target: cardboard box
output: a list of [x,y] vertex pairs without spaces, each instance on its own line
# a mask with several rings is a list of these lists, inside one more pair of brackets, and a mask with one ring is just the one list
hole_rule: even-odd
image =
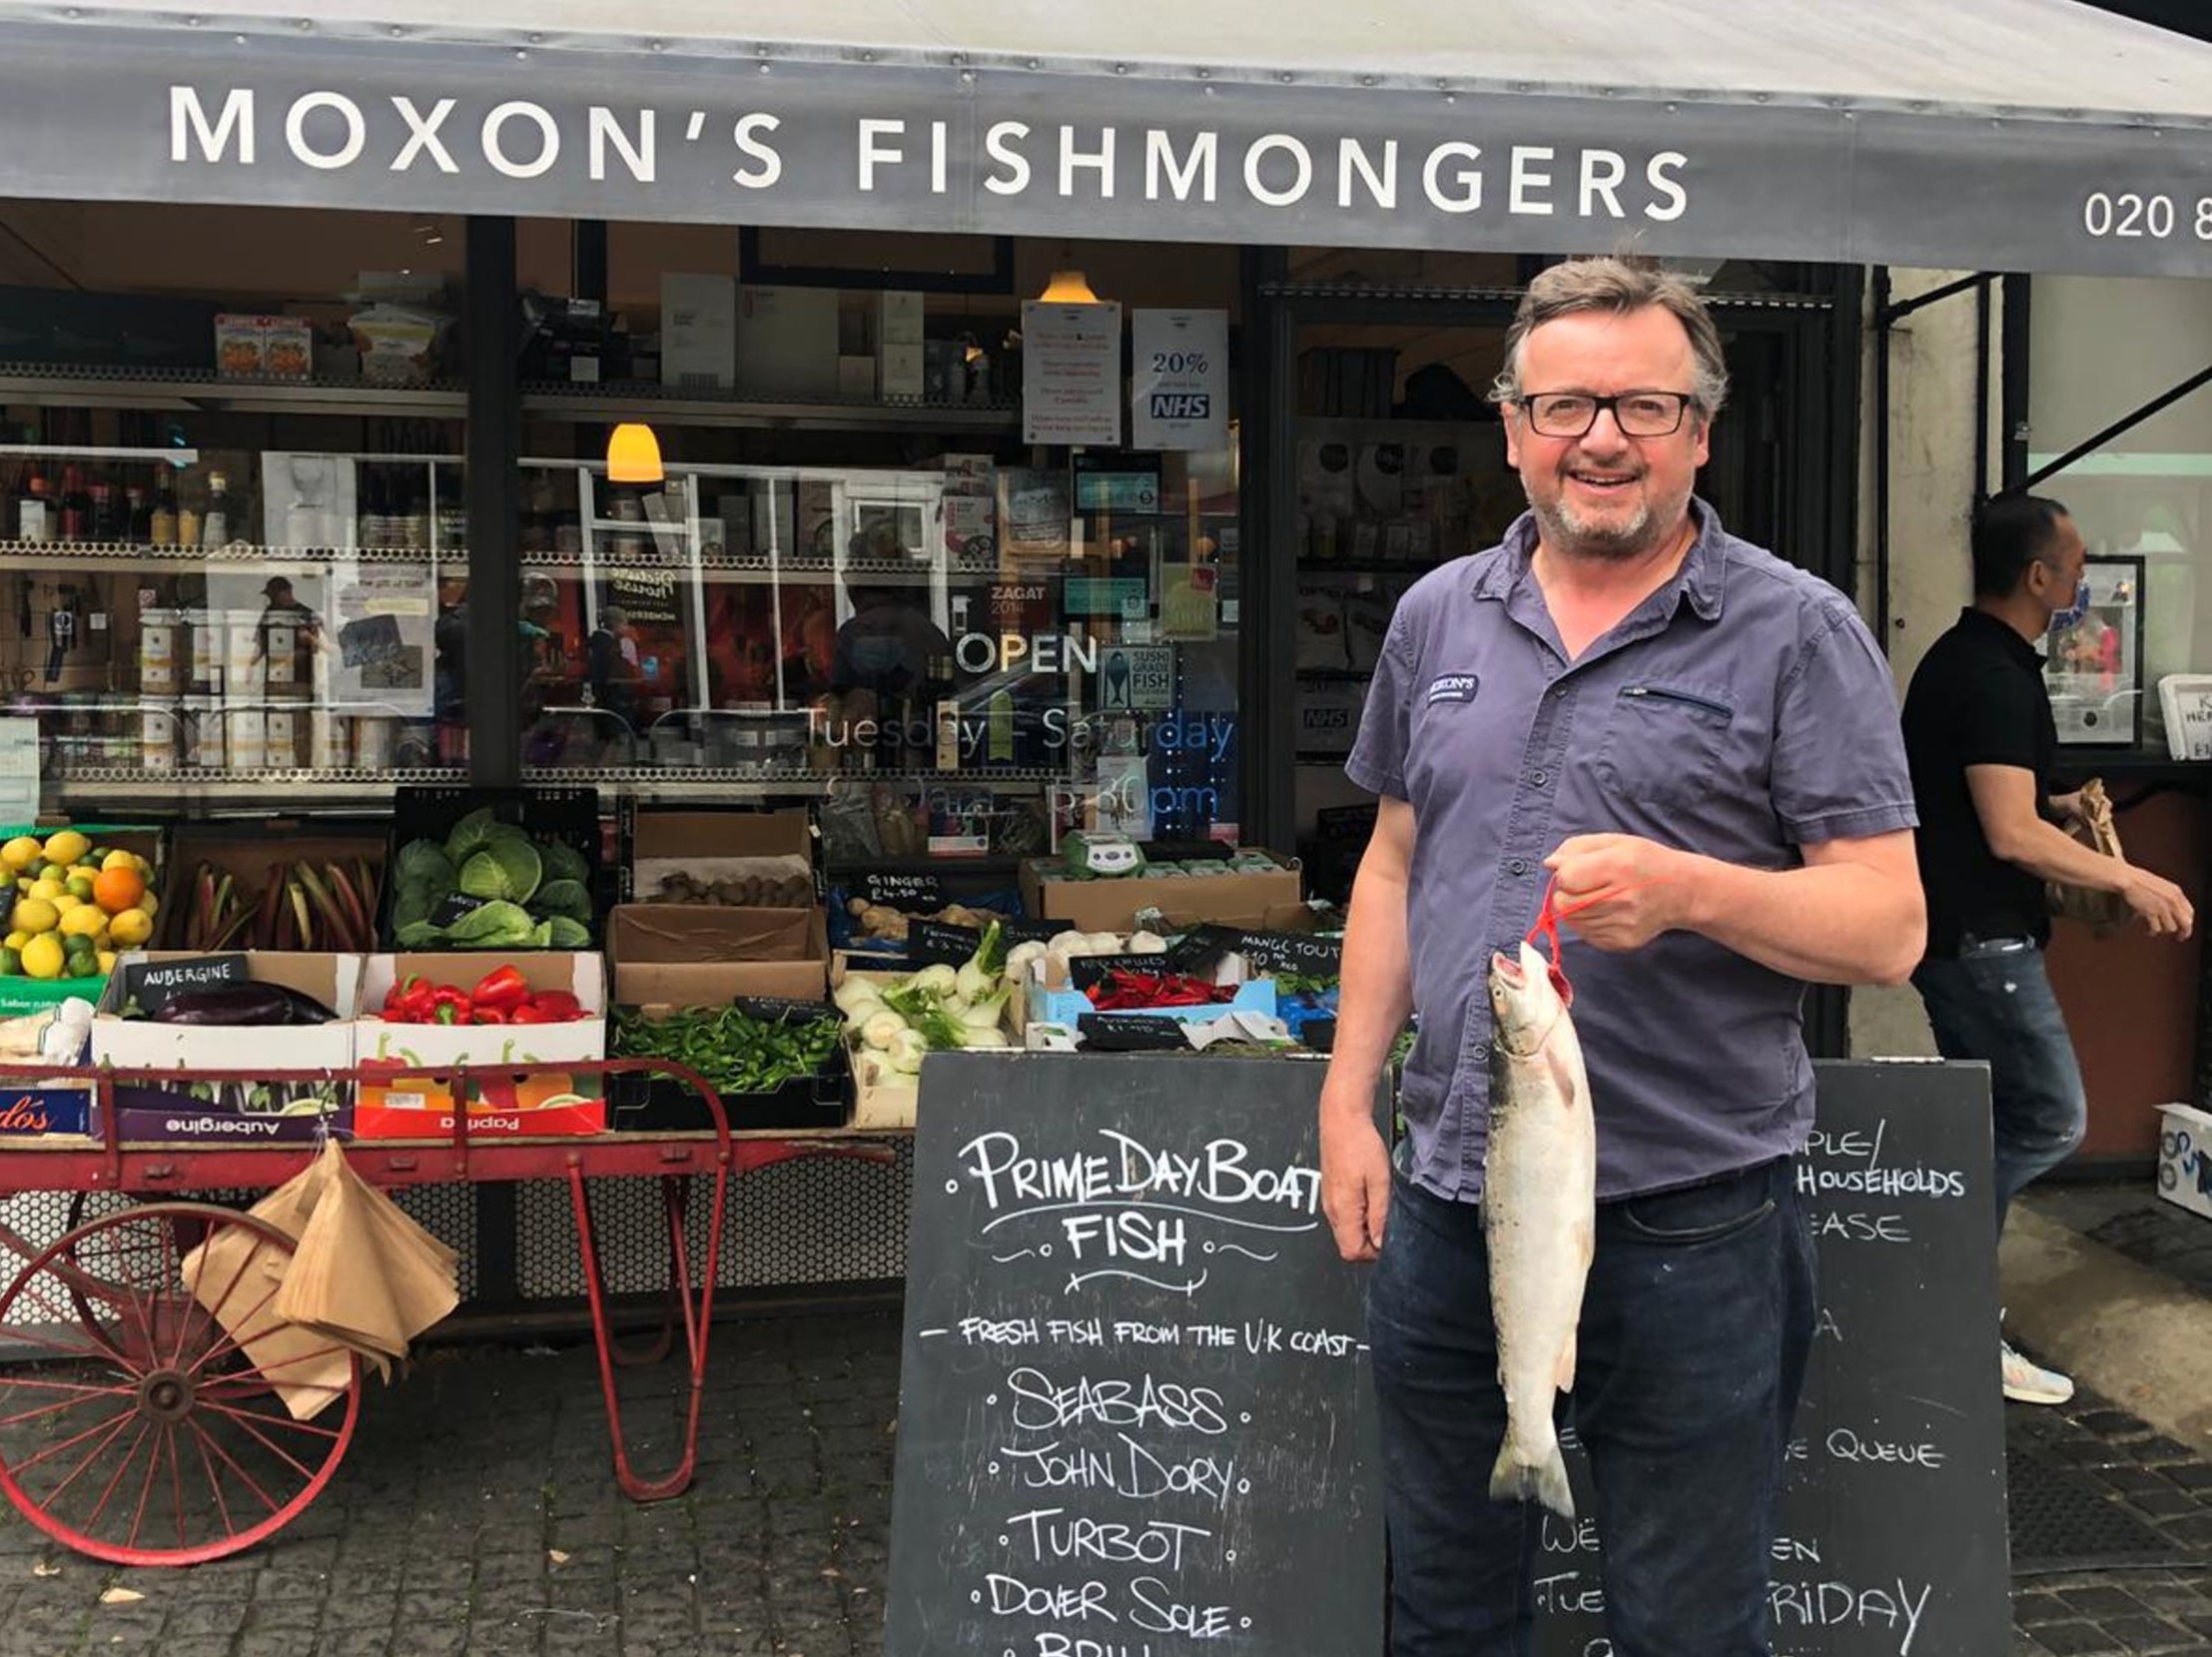
[[1068,921],[1076,930],[1125,933],[1134,930],[1137,912],[1154,908],[1173,926],[1206,921],[1245,927],[1262,927],[1270,911],[1302,902],[1301,876],[1297,862],[1268,853],[1277,866],[1267,871],[1228,871],[1219,874],[1172,877],[1142,875],[1085,881],[1051,877],[1061,866],[1052,860],[1030,860],[1023,863],[1019,877],[1026,910],[1036,917]]
[[[702,881],[758,879],[788,890],[789,883],[800,878],[813,885],[815,840],[811,814],[804,808],[765,812],[661,811],[639,807],[631,827],[621,894],[625,902],[653,898],[666,874],[685,874]],[[804,906],[784,901],[765,906],[785,909]]]
[[626,1006],[710,1007],[724,1005],[736,996],[765,996],[819,1002],[826,993],[830,957],[825,917],[820,908],[786,909],[676,904],[618,905],[611,913],[608,940],[616,1003]]
[[877,358],[864,355],[841,355],[838,360],[838,394],[841,399],[865,400],[877,396]]
[[891,345],[921,345],[925,337],[926,301],[922,291],[884,291],[879,296],[876,342],[879,347]]
[[[313,997],[338,1015],[327,1025],[247,1028],[175,1025],[120,1017],[127,971],[131,965],[206,958],[198,951],[133,951],[121,956],[94,1018],[89,1055],[93,1064],[131,1070],[189,1070],[346,1071],[356,1063],[356,1020],[364,967],[363,957],[349,954],[244,952],[249,981],[282,985]],[[114,1136],[124,1141],[207,1139],[257,1143],[305,1141],[314,1138],[323,1119],[342,1131],[351,1126],[353,1088],[335,1082],[274,1087],[240,1083],[118,1084]]]
[[[915,1125],[919,1078],[893,1070],[882,1055],[862,1044],[856,1031],[848,1028],[844,1042],[853,1077],[854,1110],[849,1125],[856,1129],[910,1129]],[[832,966],[832,990],[851,980],[884,984],[912,976],[906,971],[887,972],[849,968],[842,954]],[[1003,1028],[1016,1048],[1022,1044],[1022,996],[1018,993],[1009,999]]]
[[16,1142],[60,1137],[88,1138],[94,1134],[96,1089],[88,1083],[74,1083],[60,1076],[27,1083],[10,1080],[0,1085],[0,1141]]
[[[603,960],[597,953],[544,951],[381,954],[369,957],[364,967],[356,1045],[361,1066],[388,1066],[398,1071],[391,1086],[362,1086],[355,1127],[358,1138],[434,1138],[450,1134],[452,1099],[436,1071],[460,1065],[509,1065],[531,1074],[511,1085],[486,1083],[467,1105],[470,1133],[504,1137],[596,1133],[605,1129],[605,1104],[595,1079],[573,1078],[558,1065],[602,1061],[606,1052],[606,987]],[[466,988],[501,966],[512,965],[535,990],[563,989],[575,994],[591,1017],[560,1024],[516,1026],[446,1026],[387,1023],[375,1014],[393,984],[412,974]],[[547,1108],[553,1099],[571,1102]]]
[[[1024,1003],[1026,1014],[1024,1030],[1036,1023],[1076,1027],[1083,1016],[1099,1011],[1083,991],[1075,987],[1068,969],[1046,961],[1033,962],[1017,999]],[[1138,1015],[1183,1021],[1216,1018],[1235,1011],[1251,1011],[1273,1016],[1277,1013],[1277,996],[1272,979],[1260,978],[1242,983],[1230,1001],[1181,1007],[1116,1010]]]
[[729,390],[736,384],[738,362],[737,285],[732,277],[707,274],[663,273],[661,277],[661,385],[668,387]]
[[839,351],[839,294],[837,290],[745,286],[739,291],[736,336],[736,382],[748,397],[835,397]]
[[2212,1114],[2181,1103],[2161,1106],[2162,1121],[2157,1178],[2159,1195],[2167,1201],[2208,1219],[2212,1219]]
[[886,400],[919,400],[925,392],[925,350],[921,341],[910,343],[887,343],[879,347],[877,395]]

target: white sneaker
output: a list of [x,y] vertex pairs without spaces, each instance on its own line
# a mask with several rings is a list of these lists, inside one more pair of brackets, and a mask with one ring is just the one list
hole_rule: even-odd
[[2002,1392],[2007,1399],[2031,1403],[2054,1405],[2067,1402],[2074,1394],[2074,1384],[2067,1376],[2033,1363],[2000,1338]]

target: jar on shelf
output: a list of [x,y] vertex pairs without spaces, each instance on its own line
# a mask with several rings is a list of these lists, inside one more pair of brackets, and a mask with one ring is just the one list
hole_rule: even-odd
[[170,774],[177,769],[186,745],[181,703],[178,699],[148,698],[141,702],[141,727],[139,739],[139,764],[146,773],[154,775]]
[[223,612],[198,607],[182,612],[189,635],[190,665],[187,688],[194,695],[220,694],[227,645]]
[[153,696],[171,697],[179,690],[180,636],[184,621],[178,611],[164,608],[150,608],[140,612],[139,643],[139,682],[141,690]]

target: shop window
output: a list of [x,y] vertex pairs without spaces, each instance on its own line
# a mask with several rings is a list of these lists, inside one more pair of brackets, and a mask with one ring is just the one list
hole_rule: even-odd
[[304,236],[301,215],[272,209],[0,203],[7,255],[0,263],[0,567],[8,601],[0,641],[11,718],[36,722],[42,809],[93,815],[182,803],[385,802],[396,773],[430,779],[464,774],[466,705],[459,653],[437,632],[438,597],[464,588],[457,224],[417,216],[322,214]]
[[[1022,243],[984,268],[1016,273],[1000,292],[928,292],[875,285],[773,286],[731,276],[725,248],[621,224],[610,228],[608,314],[569,331],[617,342],[589,372],[563,373],[577,338],[526,355],[520,526],[527,667],[519,725],[525,778],[614,784],[645,798],[740,802],[820,799],[832,864],[955,858],[989,862],[1050,852],[1071,829],[1117,829],[1147,840],[1232,836],[1237,822],[1238,470],[1233,443],[1198,449],[1024,443],[1022,302],[1082,250]],[[1126,292],[1127,249],[1090,272],[1102,299],[1126,302],[1103,397],[1130,429],[1127,343],[1141,307],[1233,308],[1235,251],[1206,249]],[[781,245],[781,256],[871,262],[876,271],[919,271],[946,258],[943,237]],[[609,425],[649,421],[664,455],[665,478],[645,485],[610,482],[603,460]],[[639,278],[655,249],[678,250],[696,266]],[[1233,383],[1224,349],[1210,368],[1220,398]]]
[[[2187,681],[2212,674],[2212,585],[2202,573],[2205,552],[2212,547],[2212,388],[2199,390],[2107,438],[2033,488],[2066,503],[2089,548],[2092,593],[2084,616],[2053,635],[2051,683],[2062,739],[2070,743],[2134,745],[2162,756],[2170,753],[2161,688],[2168,679],[2195,704],[2201,693]],[[2028,469],[2036,472],[2170,390],[2195,366],[2187,351],[2212,336],[2212,282],[2036,278],[2031,294]]]

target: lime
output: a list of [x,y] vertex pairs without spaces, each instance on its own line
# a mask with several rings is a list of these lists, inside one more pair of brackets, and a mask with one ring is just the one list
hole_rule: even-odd
[[17,949],[0,947],[0,977],[10,977],[21,976],[23,972],[21,954]]

